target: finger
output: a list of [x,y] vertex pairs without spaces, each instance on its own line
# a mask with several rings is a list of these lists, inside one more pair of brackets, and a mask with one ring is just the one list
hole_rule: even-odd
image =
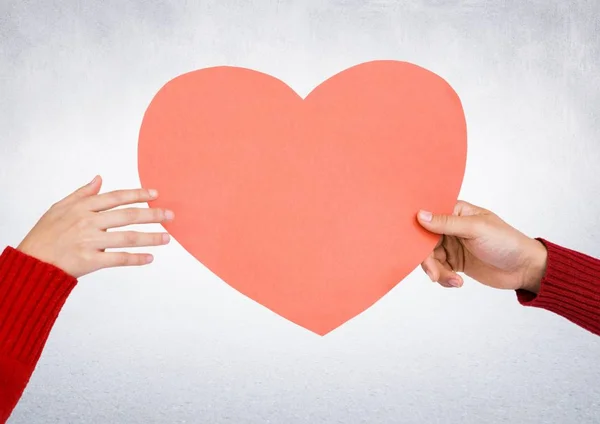
[[442,272],[442,268],[441,263],[434,258],[431,254],[421,265],[422,269],[426,272],[431,281],[435,283],[439,281]]
[[97,265],[97,269],[120,267],[141,266],[151,263],[153,261],[153,257],[151,254],[119,252],[103,252],[98,254]]
[[102,180],[101,176],[97,175],[92,181],[78,189],[57,203],[64,204],[71,203],[77,200],[92,196],[98,194],[101,188],[102,184]]
[[451,287],[458,288],[463,285],[463,281],[461,277],[455,272],[451,269],[449,265],[442,263],[438,261],[439,277],[437,281],[441,285],[448,288]]
[[432,282],[436,282],[437,280],[437,265],[432,253],[426,259],[422,262],[421,267],[426,274],[427,274],[429,278]]
[[443,253],[439,251],[438,258],[442,264],[447,263],[451,269],[457,272],[463,272],[465,269],[467,258],[465,255],[465,249],[459,238],[455,237],[445,237],[445,241],[441,249]]
[[434,256],[429,256],[421,265],[424,270],[433,282],[437,282],[444,287],[461,287],[463,283],[462,278],[449,267],[433,257]]
[[439,262],[443,264],[443,263],[447,262],[447,254],[446,250],[443,246],[439,246],[434,250],[433,255],[434,259],[438,260]]
[[434,251],[442,246],[442,245],[444,241],[444,235],[440,235],[438,240],[434,248]]
[[436,234],[449,235],[467,239],[476,237],[480,233],[482,220],[477,216],[436,215],[431,213],[431,212],[420,210],[417,217],[420,224],[422,226],[427,230]]
[[105,229],[122,227],[137,224],[144,224],[159,223],[172,220],[174,217],[173,211],[155,208],[125,208],[98,213],[95,217],[96,223],[99,229]]
[[98,244],[98,249],[126,248],[127,247],[137,247],[156,246],[168,244],[170,240],[170,236],[166,233],[150,233],[130,231],[124,231],[120,232],[106,232]]
[[106,193],[91,197],[86,200],[84,205],[87,210],[96,212],[109,210],[117,207],[137,203],[148,202],[157,198],[158,194],[156,190],[136,189],[129,190],[119,190]]

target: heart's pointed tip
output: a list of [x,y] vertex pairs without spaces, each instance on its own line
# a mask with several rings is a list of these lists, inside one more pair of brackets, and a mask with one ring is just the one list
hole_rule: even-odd
[[323,337],[329,334],[339,327],[339,325],[324,325],[317,327],[315,326],[311,327],[307,326],[302,326],[306,329],[314,334],[318,336]]
[[311,330],[308,331],[310,331],[316,335],[320,337],[323,337],[329,333],[330,331]]

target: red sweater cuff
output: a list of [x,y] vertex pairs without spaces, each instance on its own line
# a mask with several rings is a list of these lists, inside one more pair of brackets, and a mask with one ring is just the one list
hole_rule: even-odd
[[0,257],[0,355],[12,358],[28,365],[34,365],[38,360],[55,321],[67,298],[78,281],[55,266],[42,262],[8,246]]
[[548,252],[546,273],[541,282],[540,290],[537,296],[533,293],[522,290],[517,291],[518,300],[522,305],[541,308],[551,311],[596,334],[600,334],[600,261],[584,254],[562,247],[542,239],[537,239],[544,244]]

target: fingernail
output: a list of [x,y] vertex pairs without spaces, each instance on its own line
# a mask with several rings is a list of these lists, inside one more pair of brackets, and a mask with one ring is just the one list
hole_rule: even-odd
[[92,185],[97,181],[98,177],[97,174],[88,185]]
[[153,262],[153,258],[154,259],[152,255],[147,255],[146,258],[146,263],[148,263],[148,264]]
[[435,280],[432,273],[429,271],[426,272],[426,273],[432,282],[435,282]]
[[461,285],[460,280],[455,278],[451,278],[447,283],[453,287],[459,288]]
[[148,192],[150,197],[152,198],[156,198],[158,197],[158,193],[157,190],[153,189],[149,189]]
[[165,232],[162,236],[162,240],[165,244],[169,242],[170,240],[170,235],[166,233]]
[[166,220],[170,220],[174,219],[174,213],[170,210],[166,210],[165,212],[165,216]]
[[433,215],[431,212],[427,211],[421,210],[418,215],[421,220],[425,222],[430,222],[432,219]]

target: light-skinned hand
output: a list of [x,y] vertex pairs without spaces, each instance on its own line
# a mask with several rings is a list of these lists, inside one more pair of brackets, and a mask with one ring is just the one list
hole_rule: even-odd
[[521,289],[535,293],[539,292],[540,284],[545,272],[547,257],[547,250],[541,242],[525,235],[509,225],[492,212],[459,200],[452,215],[436,215],[426,211],[419,211],[417,218],[420,224],[428,231],[442,235],[434,251],[420,264],[431,280],[445,287],[462,287],[463,279],[458,273],[462,273],[487,286],[500,289],[516,290]]
[[59,268],[76,278],[104,268],[145,265],[153,261],[152,255],[140,253],[114,252],[106,252],[106,249],[163,245],[169,243],[169,235],[165,233],[153,233],[129,231],[106,231],[110,229],[123,227],[134,224],[145,224],[158,223],[173,219],[173,212],[161,209],[132,207],[113,210],[118,207],[154,200],[158,194],[155,190],[138,189],[122,190],[99,194],[102,183],[101,176],[96,176],[94,180],[55,204],[45,213],[17,248],[22,252]]

